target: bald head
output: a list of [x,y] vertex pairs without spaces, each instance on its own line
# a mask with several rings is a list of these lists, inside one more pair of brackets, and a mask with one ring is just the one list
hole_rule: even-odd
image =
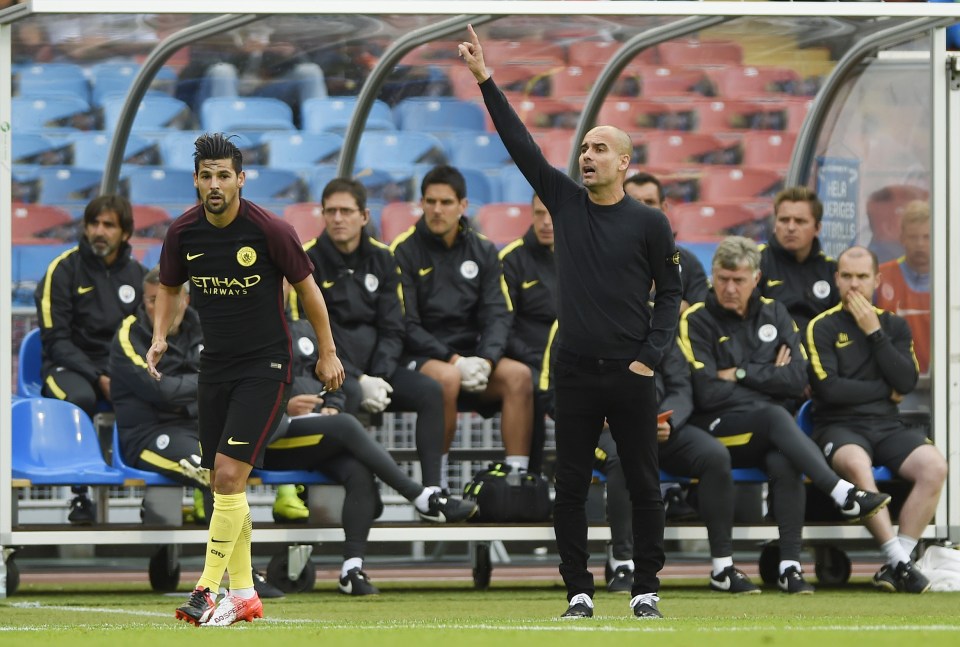
[[624,131],[616,127],[607,125],[600,125],[588,131],[587,136],[594,134],[603,136],[610,141],[615,151],[621,155],[629,155],[632,159],[632,142],[630,136]]
[[878,258],[874,252],[862,246],[856,245],[850,247],[842,252],[837,259],[838,268],[846,260],[857,262],[863,259],[868,258],[873,269],[874,274],[878,273],[879,269],[879,265]]
[[590,200],[599,204],[614,204],[620,201],[624,195],[623,183],[632,156],[632,145],[629,135],[618,128],[611,126],[599,126],[592,129],[585,134],[581,143],[579,161],[582,181],[589,194]]

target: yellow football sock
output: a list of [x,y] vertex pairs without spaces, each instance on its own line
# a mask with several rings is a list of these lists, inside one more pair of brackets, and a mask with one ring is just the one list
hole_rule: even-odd
[[[225,571],[235,550],[239,537],[243,535],[244,519],[249,520],[249,508],[245,491],[237,494],[224,494],[214,493],[213,511],[210,518],[209,535],[203,572],[198,581],[198,587],[208,587],[212,591],[218,591]],[[249,561],[249,536],[248,532],[247,551]],[[247,572],[247,579],[252,578],[251,572]]]
[[231,590],[242,589],[253,589],[254,585],[252,573],[252,549],[251,545],[252,529],[252,519],[248,511],[243,521],[241,531],[227,566],[227,571],[229,575]]

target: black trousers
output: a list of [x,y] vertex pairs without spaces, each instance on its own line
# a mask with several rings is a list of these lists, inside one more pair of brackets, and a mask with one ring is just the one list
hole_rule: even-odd
[[664,508],[659,485],[658,447],[656,432],[657,400],[654,378],[633,373],[627,368],[632,360],[609,360],[573,355],[560,349],[557,353],[554,375],[556,390],[556,408],[555,429],[557,450],[554,524],[560,558],[560,572],[567,589],[568,600],[578,593],[595,594],[593,577],[588,569],[587,526],[585,507],[599,437],[606,420],[616,443],[632,505],[635,572],[632,595],[659,591],[658,574],[664,563],[663,535],[664,527]]

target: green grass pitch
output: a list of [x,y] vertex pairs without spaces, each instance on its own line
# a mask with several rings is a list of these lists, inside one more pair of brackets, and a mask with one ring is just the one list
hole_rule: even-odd
[[566,605],[562,588],[541,583],[492,585],[488,591],[476,591],[467,584],[421,584],[377,582],[384,594],[370,598],[351,598],[335,593],[330,583],[319,582],[315,591],[264,602],[266,619],[227,628],[199,629],[173,619],[173,610],[187,595],[161,595],[140,584],[25,585],[14,597],[0,601],[0,645],[21,647],[50,646],[162,647],[196,640],[239,647],[330,647],[339,645],[489,647],[511,645],[557,647],[629,643],[650,646],[746,647],[751,645],[821,647],[840,646],[960,646],[960,593],[929,593],[921,596],[883,594],[861,581],[836,589],[822,589],[812,596],[788,596],[768,588],[759,596],[732,596],[708,591],[703,582],[670,581],[663,587],[660,606],[667,618],[661,621],[636,621],[629,612],[628,596],[597,593],[595,618],[584,620],[558,620]]

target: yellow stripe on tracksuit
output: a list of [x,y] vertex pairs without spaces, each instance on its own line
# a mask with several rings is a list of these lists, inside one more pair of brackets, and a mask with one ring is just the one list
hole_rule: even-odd
[[318,445],[323,438],[323,434],[313,434],[304,436],[280,438],[269,445],[268,448],[278,450],[292,449]]
[[729,436],[720,436],[716,437],[719,442],[726,447],[734,447],[748,445],[752,438],[752,432],[745,433]]
[[695,369],[702,369],[705,365],[695,358],[689,336],[689,331],[688,316],[692,313],[697,311],[705,306],[705,302],[700,302],[690,306],[681,316],[679,324],[679,333],[678,340],[681,351],[691,366]]
[[140,453],[140,459],[149,464],[166,471],[177,472],[186,475],[180,464],[162,456],[151,450],[145,449]]
[[63,252],[50,263],[45,274],[41,299],[41,320],[44,328],[53,328],[51,305],[52,277],[59,263],[72,254],[77,253],[80,247],[75,247]]
[[814,328],[817,323],[826,316],[837,312],[843,307],[841,303],[815,316],[808,324],[806,330],[807,343],[806,344],[809,354],[809,359],[810,365],[813,369],[816,376],[820,381],[825,380],[828,376],[822,365],[822,361],[820,357],[819,352],[814,342]]
[[124,319],[118,332],[118,337],[122,348],[126,356],[134,365],[144,369],[148,369],[148,365],[141,355],[136,350],[130,340],[130,329],[137,319],[136,315],[131,315]]
[[550,329],[546,346],[542,362],[542,366],[539,381],[539,387],[541,391],[545,391],[549,388],[550,380],[550,370],[551,352],[554,339],[558,331],[558,320],[555,320]]

